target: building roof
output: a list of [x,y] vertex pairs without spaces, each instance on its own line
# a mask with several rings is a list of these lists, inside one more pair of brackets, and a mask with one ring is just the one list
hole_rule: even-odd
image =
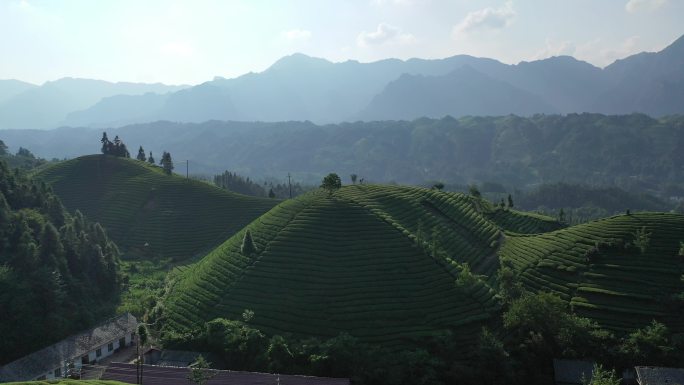
[[107,343],[114,341],[128,334],[136,331],[137,319],[129,313],[105,321],[90,329],[71,336],[59,342],[0,367],[0,382],[22,381],[34,379],[64,365],[65,361],[69,360],[80,361],[80,357]]
[[554,373],[554,379],[556,384],[582,384],[583,377],[590,381],[592,375],[594,363],[589,361],[562,359],[553,359]]
[[[219,370],[211,370],[215,375],[207,381],[207,385],[229,384],[236,385],[349,385],[351,381],[347,378],[333,378],[291,375]],[[190,373],[190,368],[170,367],[165,367],[150,365],[143,365],[143,382],[147,385],[196,385],[187,378]],[[136,383],[136,371],[135,364],[121,363],[112,363],[105,371],[101,377],[102,380],[113,380],[128,383]]]
[[645,366],[638,366],[635,368],[637,375],[637,380],[640,385],[684,385],[684,368],[647,367]]

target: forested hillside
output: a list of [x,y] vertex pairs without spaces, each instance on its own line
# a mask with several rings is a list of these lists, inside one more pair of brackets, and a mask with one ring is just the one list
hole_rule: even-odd
[[[466,185],[472,183],[497,182],[509,188],[528,189],[542,183],[579,183],[602,186],[617,186],[629,191],[649,192],[661,195],[684,196],[684,124],[684,116],[655,119],[639,114],[612,116],[596,114],[539,115],[528,118],[514,116],[429,119],[401,121],[360,122],[321,126],[306,122],[261,123],[213,122],[186,124],[162,122],[124,127],[110,131],[110,135],[124,137],[133,149],[140,143],[157,155],[169,150],[176,159],[189,159],[191,173],[216,174],[227,169],[255,180],[270,176],[286,184],[289,172],[296,183],[318,184],[322,176],[333,170],[348,182],[349,175],[355,174],[369,182],[394,182],[406,184],[419,184],[429,181]],[[99,146],[93,139],[101,136],[101,131],[65,128],[51,131],[2,131],[3,141],[14,146],[24,146],[47,159],[80,156],[86,147],[98,152]]]
[[119,251],[100,224],[88,221],[79,211],[69,214],[62,205],[59,199],[45,183],[29,179],[18,171],[11,171],[4,161],[0,161],[0,307],[2,315],[0,319],[0,335],[4,336],[0,347],[0,364],[8,362],[88,327],[113,312],[118,298],[121,279],[119,268]]

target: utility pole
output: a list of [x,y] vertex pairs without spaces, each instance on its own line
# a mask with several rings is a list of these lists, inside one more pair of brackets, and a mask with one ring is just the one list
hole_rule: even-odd
[[292,193],[291,180],[291,176],[289,172],[288,174],[288,178],[289,194],[289,198],[292,199]]
[[141,354],[140,346],[141,344],[140,334],[139,333],[135,333],[136,341],[137,341],[136,346],[137,353],[136,366],[137,382],[135,383],[142,385],[143,383],[143,357]]

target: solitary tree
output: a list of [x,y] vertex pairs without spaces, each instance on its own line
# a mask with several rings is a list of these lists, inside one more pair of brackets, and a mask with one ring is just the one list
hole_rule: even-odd
[[111,143],[109,140],[106,132],[103,132],[103,135],[101,141],[102,144],[101,151],[104,154],[109,154],[110,152]]
[[320,186],[320,187],[328,191],[328,195],[331,196],[334,191],[341,188],[341,180],[339,176],[335,173],[331,173],[324,177]]
[[142,146],[141,147],[140,145],[139,150],[137,157],[137,160],[144,161],[142,162],[146,161],[146,157],[145,152]]
[[650,237],[651,233],[647,232],[645,226],[640,227],[642,228],[636,230],[634,234],[635,239],[634,241],[634,245],[639,248],[641,253],[644,254],[648,248],[650,241]]
[[481,193],[475,184],[469,186],[469,194],[474,197],[477,198],[481,198]]
[[245,233],[241,247],[241,251],[243,255],[248,256],[256,252],[256,247],[253,241],[253,239],[249,230],[248,229]]
[[357,184],[356,183],[358,176],[357,174],[351,174],[350,177],[353,184]]
[[169,175],[171,174],[174,168],[172,160],[170,153],[164,151],[160,163],[161,164],[163,168],[165,173]]
[[438,183],[433,184],[432,188],[438,190],[443,190],[445,186],[444,183],[440,182],[436,182]]
[[508,194],[508,206],[509,208],[513,208],[514,206],[513,200],[511,194]]
[[151,164],[156,164],[155,160],[151,151],[150,150],[149,157],[148,156],[147,161]]
[[204,385],[216,374],[209,369],[210,363],[206,361],[202,355],[199,355],[196,362],[191,366],[191,371],[187,378],[189,380],[193,382],[198,385]]

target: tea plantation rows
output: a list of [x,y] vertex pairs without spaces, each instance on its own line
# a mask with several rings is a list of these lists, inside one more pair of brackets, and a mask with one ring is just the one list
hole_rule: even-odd
[[176,175],[165,175],[160,168],[135,160],[103,155],[90,155],[52,165],[38,172],[37,176],[50,183],[69,211],[79,209],[90,219],[101,223],[123,251],[128,254],[144,257],[168,257],[180,260],[208,252],[250,222],[273,207],[277,202],[273,200],[245,196],[229,192],[199,181],[189,180]]
[[492,273],[498,265],[496,254],[502,234],[501,229],[483,217],[468,196],[413,187],[355,185],[344,187],[331,196],[319,191],[284,202],[245,228],[252,234],[257,252],[250,256],[240,252],[245,232],[238,233],[195,265],[178,272],[175,283],[164,303],[165,329],[169,331],[188,331],[215,317],[239,318],[244,309],[252,309],[256,315],[251,323],[268,333],[291,333],[302,336],[332,337],[345,331],[368,342],[399,344],[409,339],[457,327],[464,342],[473,342],[479,330],[499,308],[494,291],[485,280],[477,280],[468,287],[458,287],[455,281],[463,263],[472,264],[479,273]]
[[[684,258],[678,255],[680,244],[684,239],[684,216],[677,214],[653,213],[639,213],[608,218],[549,233],[531,236],[509,236],[500,253],[502,262],[515,270],[524,286],[534,291],[552,291],[568,301],[579,314],[594,319],[604,326],[616,330],[631,330],[646,325],[654,318],[678,330],[684,330],[684,321],[673,317],[677,306],[677,296],[684,293]],[[648,241],[642,248],[636,236],[643,228],[648,236]]]

